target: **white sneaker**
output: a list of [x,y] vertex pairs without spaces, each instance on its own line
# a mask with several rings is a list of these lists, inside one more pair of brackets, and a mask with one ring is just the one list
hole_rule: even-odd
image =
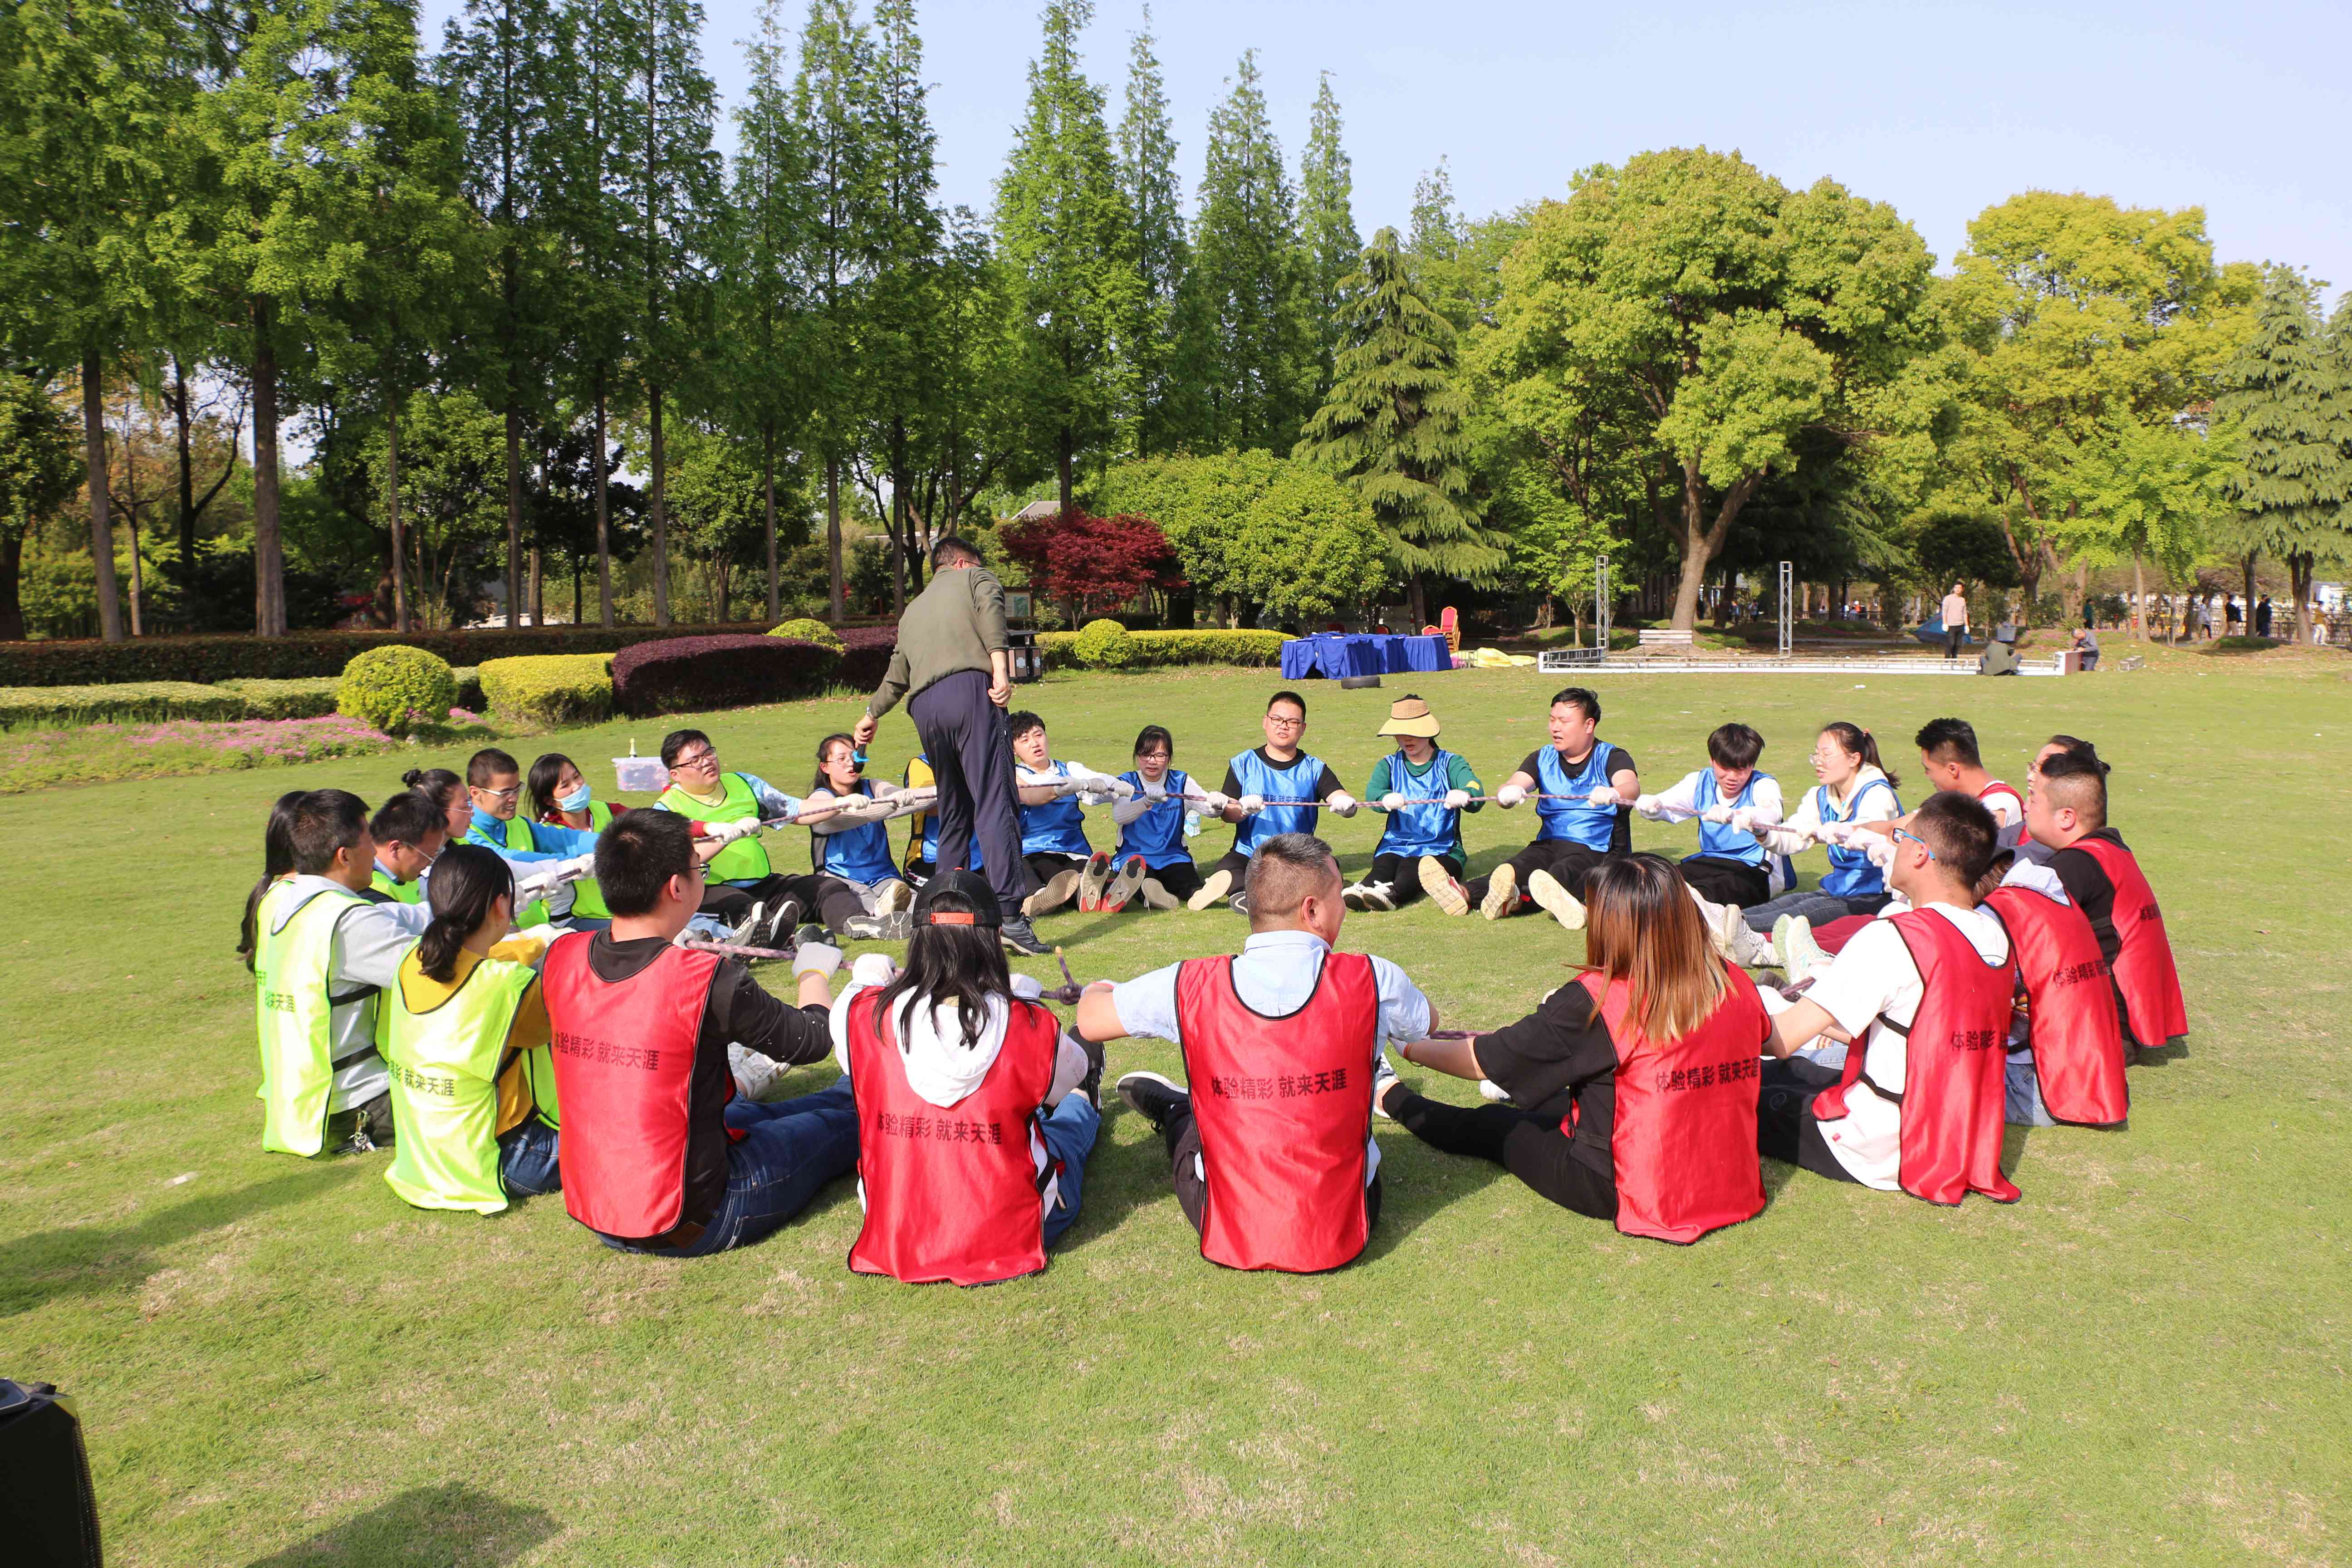
[[1360,885],[1360,907],[1365,910],[1377,912],[1392,911],[1396,906],[1391,885],[1385,882],[1367,882]]
[[1423,890],[1446,915],[1457,917],[1467,915],[1470,908],[1466,889],[1450,874],[1440,861],[1431,857],[1423,857],[1418,861],[1417,875]]
[[1375,1058],[1371,1089],[1373,1112],[1384,1120],[1395,1120],[1383,1109],[1382,1099],[1387,1085],[1399,1081],[1399,1076],[1389,1061],[1384,1048]]
[[1586,911],[1583,903],[1546,870],[1539,869],[1531,874],[1528,887],[1528,896],[1540,907],[1552,915],[1565,930],[1582,930],[1586,923]]
[[1157,878],[1146,877],[1139,885],[1139,896],[1147,910],[1171,910],[1182,907],[1182,902],[1171,893]]
[[1515,910],[1517,900],[1517,873],[1514,867],[1507,862],[1496,868],[1491,878],[1488,890],[1480,906],[1479,911],[1483,917],[1490,921],[1499,920]]
[[1083,874],[1078,868],[1070,868],[1056,873],[1023,902],[1022,911],[1024,916],[1034,917],[1059,907],[1069,900],[1078,889]]
[[1482,1100],[1492,1103],[1507,1103],[1510,1099],[1509,1093],[1491,1080],[1480,1079],[1478,1087]]
[[1791,984],[1800,984],[1832,966],[1835,957],[1822,947],[1812,934],[1810,921],[1803,917],[1793,917],[1781,937],[1780,953]]
[[1367,908],[1364,900],[1365,889],[1363,883],[1351,883],[1342,888],[1343,907],[1351,911],[1360,911]]
[[877,895],[875,914],[887,916],[910,910],[916,896],[915,889],[906,880],[894,879],[885,884]]
[[1230,870],[1218,869],[1206,878],[1202,886],[1187,901],[1187,907],[1193,911],[1207,910],[1226,896],[1234,882]]

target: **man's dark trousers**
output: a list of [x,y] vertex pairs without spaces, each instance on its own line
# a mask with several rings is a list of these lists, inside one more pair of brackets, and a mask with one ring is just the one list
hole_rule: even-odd
[[1021,851],[1014,766],[1007,713],[989,700],[990,674],[965,669],[945,676],[912,697],[907,705],[935,776],[940,827],[936,864],[940,870],[966,866],[971,844],[977,839],[984,875],[998,897],[1003,917],[1012,920],[1033,888]]

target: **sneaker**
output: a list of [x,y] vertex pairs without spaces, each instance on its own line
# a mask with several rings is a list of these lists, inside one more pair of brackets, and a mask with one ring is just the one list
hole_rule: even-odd
[[1206,878],[1201,887],[1187,901],[1187,907],[1194,912],[1207,910],[1224,898],[1234,883],[1233,875],[1229,870],[1218,869]]
[[1507,1103],[1510,1100],[1509,1092],[1492,1081],[1481,1079],[1478,1088],[1482,1100],[1490,1103]]
[[1028,917],[1024,915],[1003,922],[1000,931],[1000,942],[1005,949],[1027,956],[1050,956],[1055,950],[1038,940]]
[[780,939],[798,924],[803,909],[797,898],[786,897],[772,902],[756,905],[751,917],[739,931],[736,941],[741,944],[754,947],[775,948],[780,944]]
[[1077,906],[1081,912],[1097,912],[1104,907],[1105,889],[1112,875],[1112,862],[1108,852],[1097,851],[1090,856],[1081,875],[1078,887]]
[[880,916],[887,916],[910,910],[916,897],[916,890],[908,881],[894,879],[885,884],[877,896],[875,913]]
[[1448,872],[1443,864],[1433,858],[1424,857],[1418,863],[1418,877],[1423,889],[1436,905],[1449,916],[1465,916],[1471,908],[1466,889]]
[[1372,1108],[1375,1114],[1384,1120],[1394,1120],[1383,1107],[1383,1097],[1388,1086],[1400,1081],[1399,1077],[1388,1059],[1385,1048],[1375,1058],[1371,1089]]
[[1785,964],[1787,957],[1786,940],[1798,917],[1784,913],[1776,918],[1770,931],[1770,941],[1776,953]]
[[1065,1030],[1065,1037],[1078,1047],[1087,1058],[1089,1069],[1076,1087],[1076,1091],[1083,1095],[1090,1104],[1099,1105],[1101,1079],[1106,1067],[1105,1050],[1101,1044],[1087,1040],[1072,1031]]
[[1517,872],[1514,867],[1507,862],[1496,868],[1491,878],[1488,890],[1479,908],[1480,915],[1490,921],[1498,920],[1514,911],[1517,901]]
[[830,944],[835,942],[835,934],[824,924],[817,922],[807,922],[797,927],[793,934],[793,942],[795,947],[811,943]]
[[1025,900],[1021,908],[1023,917],[1031,917],[1049,911],[1070,900],[1081,883],[1083,874],[1078,868],[1073,868],[1056,873]]
[[1171,910],[1183,907],[1182,900],[1177,899],[1157,878],[1146,877],[1139,883],[1139,893],[1146,909],[1155,910]]
[[888,913],[854,917],[845,922],[843,935],[848,938],[864,941],[903,942],[911,940],[912,925],[911,913],[902,910]]
[[1147,865],[1140,855],[1130,855],[1103,890],[1098,901],[1101,912],[1113,913],[1122,910],[1146,881]]
[[1342,889],[1343,906],[1349,910],[1359,911],[1365,909],[1364,895],[1364,884],[1352,882]]
[[1552,915],[1563,928],[1573,931],[1582,929],[1586,923],[1585,906],[1547,870],[1538,869],[1530,875],[1527,893],[1538,905]]
[[1244,916],[1249,915],[1249,903],[1246,890],[1234,894],[1229,901],[1229,907],[1233,911]]
[[1835,957],[1821,947],[1812,933],[1810,921],[1803,917],[1782,917],[1789,921],[1785,931],[1776,931],[1778,952],[1792,984],[1801,984],[1832,965]]
[[1367,882],[1360,885],[1363,910],[1377,912],[1391,912],[1397,907],[1392,886],[1385,882]]
[[1116,1092],[1122,1103],[1145,1118],[1157,1131],[1174,1112],[1189,1105],[1189,1094],[1161,1074],[1149,1071],[1135,1071],[1123,1076],[1116,1084]]

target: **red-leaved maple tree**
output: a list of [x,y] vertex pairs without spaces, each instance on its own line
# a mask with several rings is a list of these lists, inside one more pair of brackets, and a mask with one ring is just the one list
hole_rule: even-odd
[[1184,586],[1174,551],[1156,522],[1133,513],[1097,518],[1075,508],[1057,516],[1012,523],[999,534],[1006,552],[1028,570],[1033,592],[1042,598],[1067,605],[1073,620],[1089,611],[1107,612],[1139,598],[1151,590],[1168,591]]

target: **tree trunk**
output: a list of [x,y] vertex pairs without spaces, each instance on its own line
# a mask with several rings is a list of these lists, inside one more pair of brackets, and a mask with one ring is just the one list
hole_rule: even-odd
[[125,634],[114,566],[104,414],[100,392],[101,366],[99,353],[94,349],[84,353],[82,364],[86,479],[91,521],[91,546],[102,637],[109,643],[122,641]]
[[130,636],[135,638],[143,636],[143,574],[137,513],[138,501],[135,477],[135,417],[137,404],[137,390],[135,381],[126,388],[125,457],[125,497],[123,511],[130,545],[131,579],[129,599]]
[[396,390],[387,387],[385,400],[387,447],[386,476],[387,517],[389,525],[395,631],[404,634],[411,629],[404,558],[404,531],[400,510],[399,483],[398,405]]
[[600,626],[609,630],[614,624],[612,591],[606,431],[606,399],[604,365],[600,363],[596,369],[594,382],[594,438],[593,470],[595,478],[597,544],[600,594]]
[[2309,647],[2311,640],[2310,600],[2312,585],[2315,571],[2315,555],[2308,552],[2294,552],[2288,554],[2294,642],[2299,647]]
[[2256,595],[2257,566],[2259,551],[2249,551],[2242,560],[2245,619],[2241,623],[2244,631],[2252,633],[2251,618]]
[[194,563],[195,538],[195,514],[188,396],[184,371],[178,355],[173,356],[174,384],[173,396],[178,462],[178,551],[184,574],[192,573]]
[[529,592],[531,623],[534,629],[543,628],[545,624],[542,552],[535,542],[529,549]]
[[725,558],[719,556],[712,561],[709,567],[711,581],[710,599],[714,608],[714,619],[723,626],[729,621],[730,607],[729,574],[729,563]]
[[584,616],[583,584],[583,565],[576,549],[569,552],[572,569],[573,594],[573,608],[572,626],[577,626],[584,624]]
[[649,504],[652,534],[654,612],[656,626],[666,628],[671,625],[665,500],[665,472],[666,452],[662,412],[662,390],[657,384],[649,384],[650,441],[651,466]]
[[504,421],[507,488],[506,534],[506,623],[509,630],[517,629],[520,623],[523,584],[520,535],[521,493],[520,458],[520,421],[510,389]]
[[894,551],[893,590],[894,614],[903,616],[907,600],[908,558],[911,537],[903,457],[906,443],[903,417],[894,416],[889,454],[891,491],[890,514],[894,521],[890,532]]
[[21,534],[11,531],[0,531],[0,641],[24,641],[25,633],[20,594],[23,541]]
[[766,618],[772,625],[781,620],[780,578],[776,525],[774,475],[774,435],[772,424],[762,427],[763,464],[764,542],[767,592]]
[[1431,624],[1428,617],[1425,588],[1422,575],[1417,572],[1408,577],[1408,617],[1411,623],[1411,635],[1416,635]]
[[2143,562],[2141,550],[2136,546],[2133,552],[2133,583],[2132,624],[2136,637],[2143,641],[2147,640]]
[[1721,546],[1738,513],[1764,477],[1761,470],[1744,475],[1726,491],[1711,526],[1704,516],[1704,485],[1695,458],[1683,464],[1683,554],[1671,625],[1675,630],[1695,630],[1707,567]]
[[838,624],[845,616],[845,591],[840,509],[840,467],[838,458],[828,455],[826,471],[827,542],[830,609],[832,620]]
[[283,636],[288,628],[285,597],[282,537],[279,523],[279,489],[278,370],[270,319],[270,302],[266,297],[256,300],[252,309],[256,342],[253,374],[254,415],[254,526],[257,585],[257,632],[263,637]]
[[1066,516],[1073,509],[1074,485],[1073,479],[1075,446],[1073,432],[1066,425],[1058,431],[1057,446],[1058,501],[1061,512]]

